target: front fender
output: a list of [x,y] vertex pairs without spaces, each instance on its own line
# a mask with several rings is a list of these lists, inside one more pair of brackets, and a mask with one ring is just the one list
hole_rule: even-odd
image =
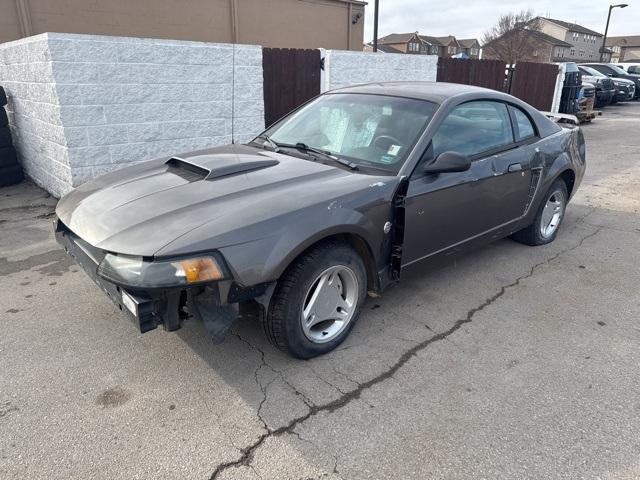
[[278,234],[266,236],[248,243],[224,247],[220,249],[232,272],[237,283],[246,286],[277,280],[291,263],[296,258],[309,247],[325,238],[340,234],[351,234],[359,236],[368,246],[377,265],[385,235],[383,231],[384,223],[389,219],[388,206],[386,216],[381,212],[377,215],[365,215],[355,210],[330,207],[300,215]]

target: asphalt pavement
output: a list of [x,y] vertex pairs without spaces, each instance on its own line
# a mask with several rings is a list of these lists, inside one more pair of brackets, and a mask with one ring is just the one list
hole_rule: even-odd
[[603,116],[584,128],[588,153],[588,171],[553,245],[531,248],[505,239],[432,270],[415,269],[380,298],[370,299],[349,338],[336,352],[308,361],[293,360],[270,346],[253,318],[240,320],[222,345],[212,345],[201,324],[190,320],[175,334],[158,329],[142,335],[61,250],[52,237],[51,216],[56,200],[29,183],[0,190],[0,479],[13,479],[481,479],[640,479],[640,122],[640,102],[605,108]]

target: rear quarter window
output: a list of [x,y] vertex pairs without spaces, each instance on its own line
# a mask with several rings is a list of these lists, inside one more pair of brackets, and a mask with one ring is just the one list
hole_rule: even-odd
[[516,141],[522,141],[535,136],[536,134],[535,129],[528,115],[519,108],[510,105],[510,109],[515,121],[515,128],[516,126],[515,135]]

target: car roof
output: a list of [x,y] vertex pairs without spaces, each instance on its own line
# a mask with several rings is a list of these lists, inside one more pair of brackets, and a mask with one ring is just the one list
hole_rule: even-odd
[[442,82],[384,82],[356,85],[337,89],[326,93],[354,93],[393,96],[425,100],[441,105],[455,99],[462,101],[470,101],[478,99],[486,99],[504,101],[518,105],[527,111],[536,124],[541,137],[545,137],[559,131],[560,127],[546,117],[536,109],[515,97],[495,90],[474,86]]
[[597,65],[604,66],[616,66],[616,64],[615,63],[599,62],[590,62],[588,63],[580,63],[577,65],[588,66],[599,66]]
[[359,93],[385,95],[413,98],[430,101],[439,104],[450,98],[460,96],[466,96],[474,93],[480,96],[498,98],[510,98],[509,96],[497,91],[485,88],[461,84],[442,82],[386,82],[370,83],[350,86],[332,90],[332,93]]

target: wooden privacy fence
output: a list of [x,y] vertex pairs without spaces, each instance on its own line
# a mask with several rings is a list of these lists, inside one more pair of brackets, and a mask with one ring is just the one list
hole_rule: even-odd
[[503,91],[505,87],[505,63],[499,60],[484,60],[466,59],[438,58],[437,81],[473,85]]
[[509,69],[508,93],[528,103],[539,110],[546,111],[551,111],[558,71],[558,65],[527,62],[518,62],[515,67]]
[[528,62],[520,62],[513,66],[507,67],[505,62],[498,60],[476,60],[440,58],[438,62],[438,70],[437,81],[466,84],[484,87],[508,93],[526,102],[540,110],[547,111],[551,110],[555,90],[558,71],[558,65]]
[[319,49],[293,49],[263,48],[264,105],[265,109],[265,125],[269,126],[300,105],[320,93],[321,58]]
[[[558,66],[551,64],[520,62],[513,67],[509,67],[501,60],[482,60],[438,58],[437,81],[479,86],[509,93],[541,110],[551,110],[556,86]],[[320,49],[293,49],[263,48],[263,65],[265,125],[270,126],[279,119],[305,102],[319,94],[321,90],[321,76],[322,62]]]

